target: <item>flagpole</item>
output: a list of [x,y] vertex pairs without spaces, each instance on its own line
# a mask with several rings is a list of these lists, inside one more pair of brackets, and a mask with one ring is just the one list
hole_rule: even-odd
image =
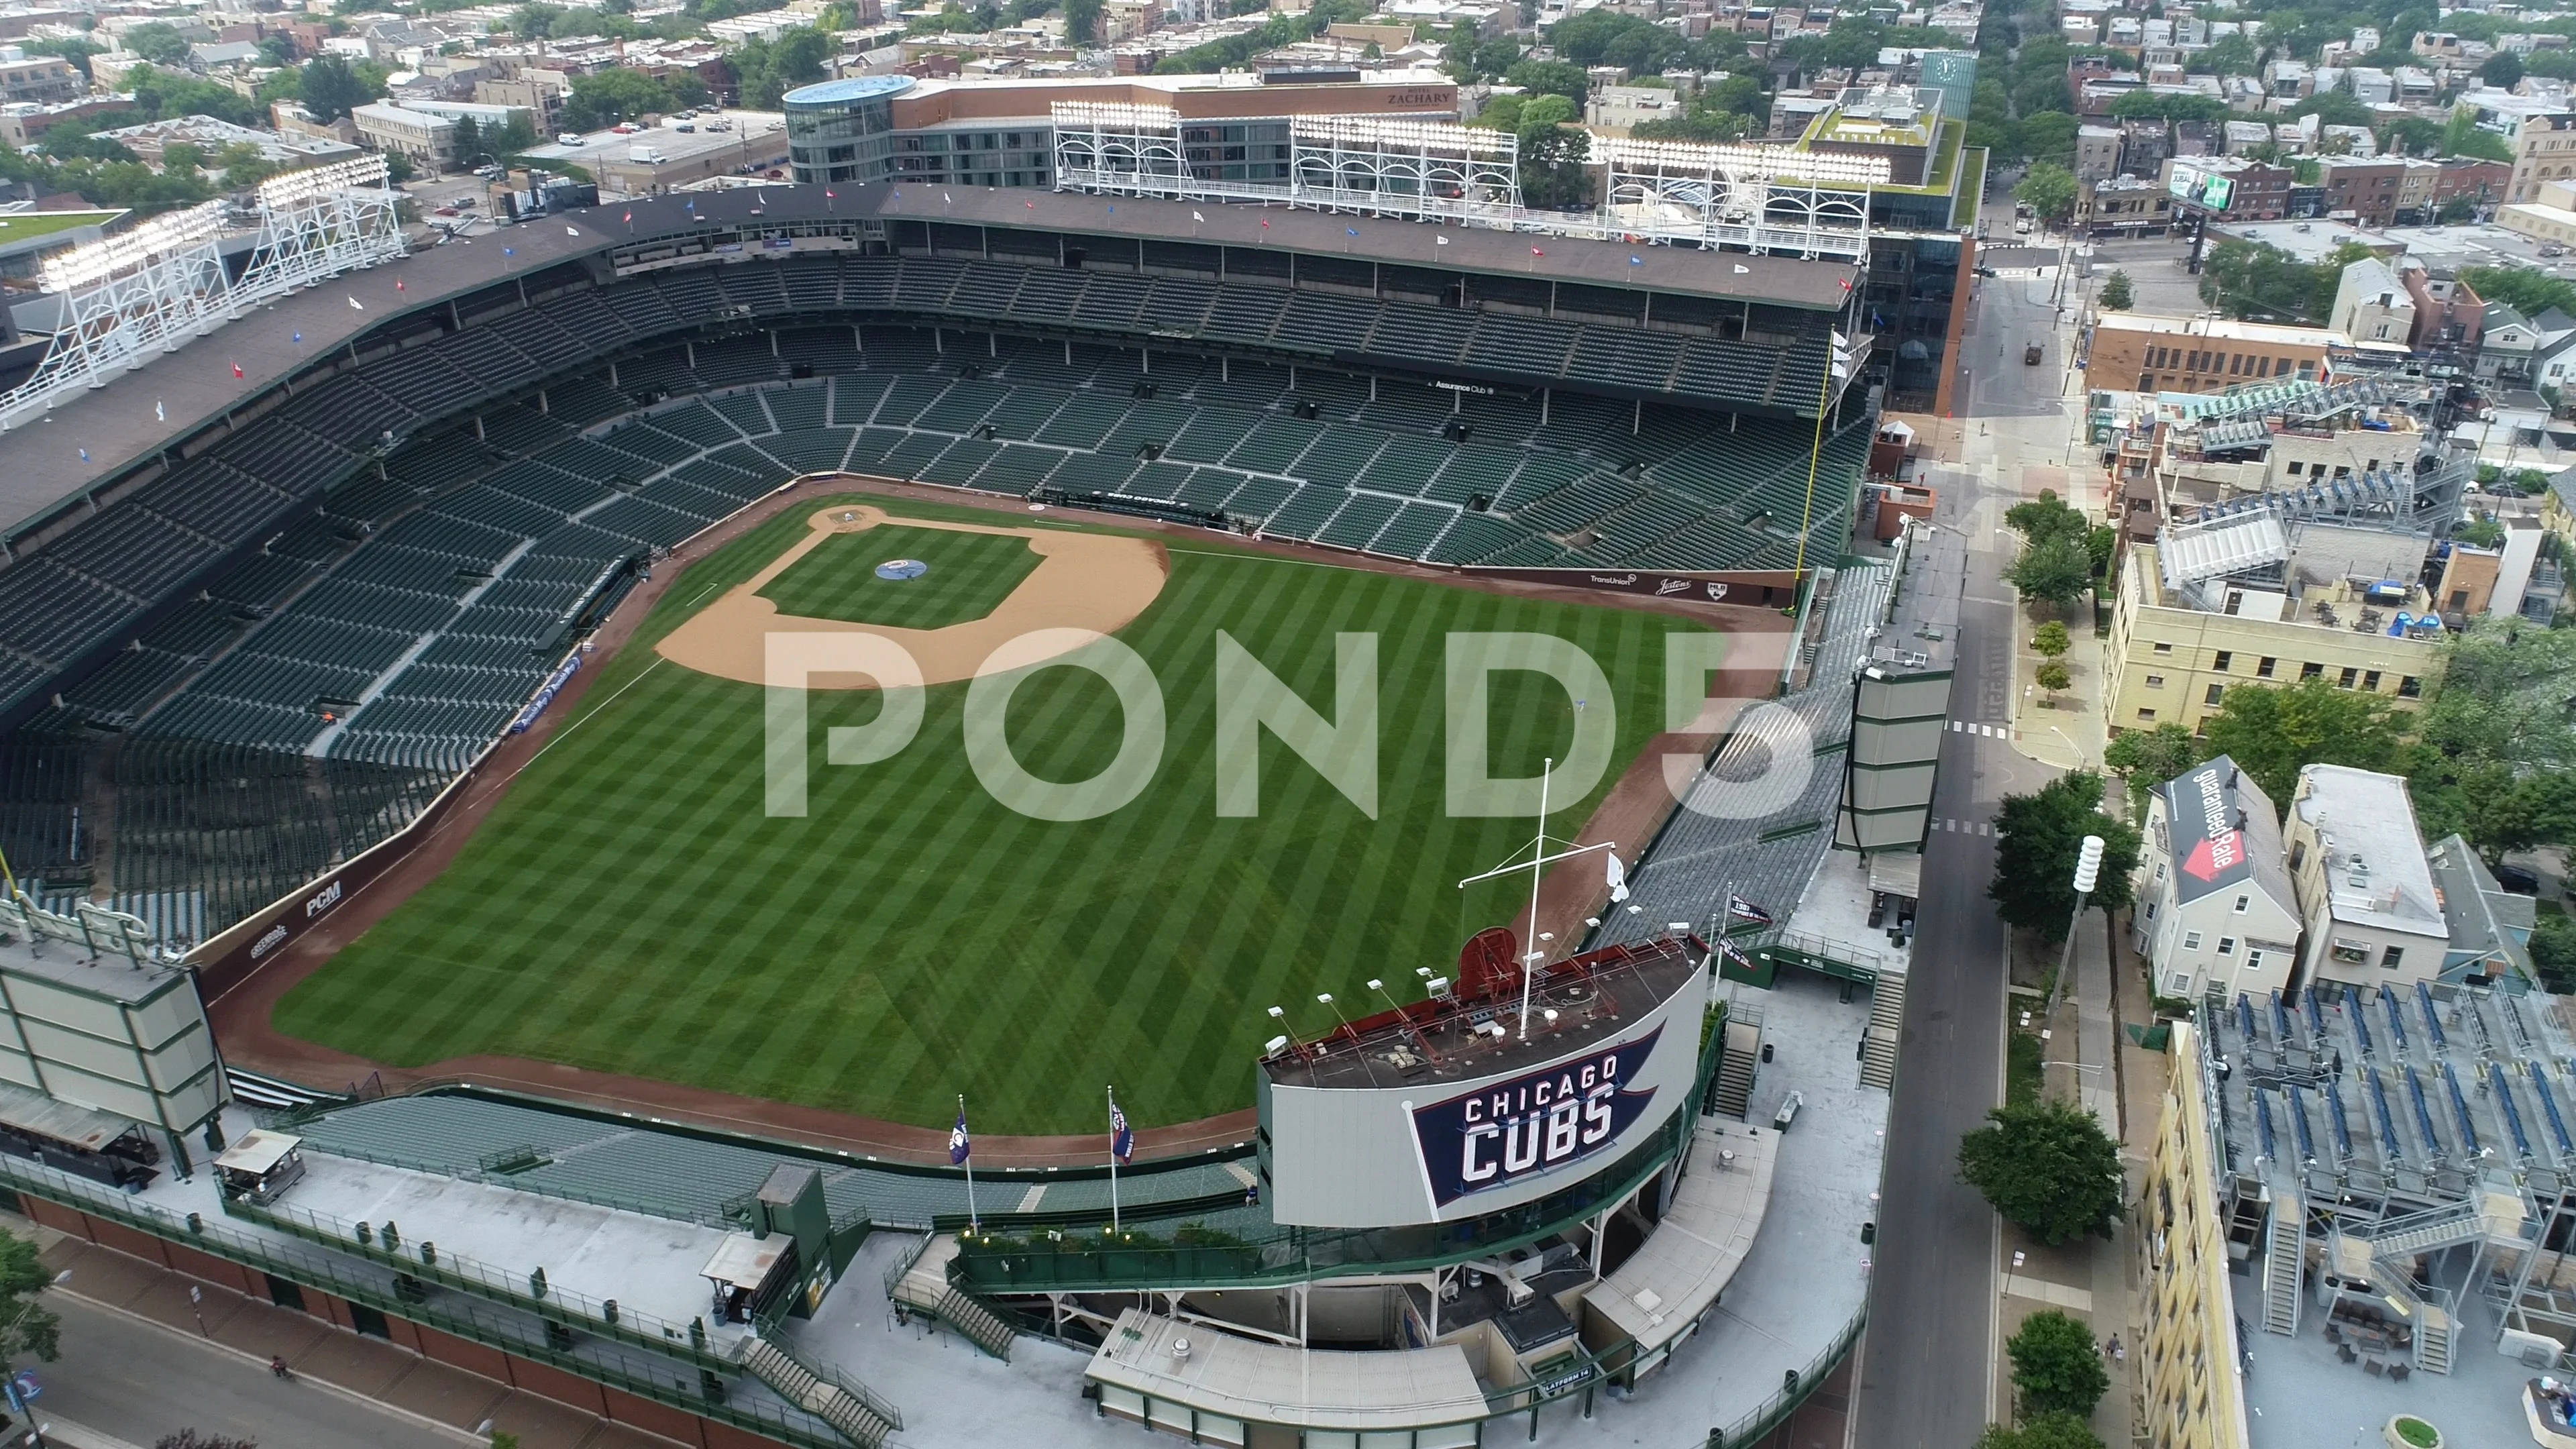
[[[968,1153],[964,1161],[967,1191],[969,1202],[970,1233],[980,1232],[980,1216],[976,1204],[970,1143]],[[959,1093],[958,1102],[959,1120],[962,1125],[965,1121],[966,1112],[963,1096]]]
[[[1113,1234],[1122,1231],[1117,1182],[1117,1135],[1113,1127],[1109,1156],[1109,1179],[1113,1213]],[[1105,1089],[1114,1123],[1116,1116],[1113,1085]]]
[[[1553,762],[1551,757],[1543,766],[1542,789],[1538,820],[1538,834],[1534,848],[1529,925],[1529,946],[1535,947],[1538,934],[1540,884],[1545,854],[1544,831],[1547,814]],[[1527,1041],[1536,970],[1540,952],[1531,948],[1523,953],[1524,986],[1519,1015],[1518,1040]]]

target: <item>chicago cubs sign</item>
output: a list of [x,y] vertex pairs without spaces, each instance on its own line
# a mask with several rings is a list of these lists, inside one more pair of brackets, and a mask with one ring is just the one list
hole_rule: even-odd
[[1467,1195],[1497,1189],[1580,1162],[1618,1140],[1654,1100],[1656,1089],[1633,1090],[1662,1032],[1660,1026],[1640,1038],[1413,1110],[1412,1119],[1420,1160],[1436,1211]]

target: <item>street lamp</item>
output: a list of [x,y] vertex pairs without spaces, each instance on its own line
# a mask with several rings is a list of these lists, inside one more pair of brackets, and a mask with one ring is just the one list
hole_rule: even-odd
[[2058,973],[2052,983],[2042,1020],[2049,1020],[2071,969],[2077,932],[2090,895],[2095,890],[2106,842],[2098,835],[2088,835],[2083,838],[2072,879],[2076,900]]

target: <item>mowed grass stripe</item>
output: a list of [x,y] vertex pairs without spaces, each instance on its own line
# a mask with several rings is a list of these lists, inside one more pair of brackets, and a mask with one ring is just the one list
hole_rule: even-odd
[[[1574,638],[1613,674],[1622,761],[1661,723],[1662,635],[1684,625],[1658,615],[1501,597],[1367,572],[1280,566],[1218,548],[1175,555],[1165,595],[1122,634],[1162,681],[1169,730],[1164,766],[1142,797],[1104,819],[1073,824],[1025,820],[989,799],[958,745],[965,685],[933,688],[913,747],[877,767],[832,767],[822,760],[823,729],[873,717],[875,695],[822,693],[812,701],[809,816],[779,821],[762,815],[761,690],[666,668],[642,680],[535,764],[448,873],[286,999],[278,1023],[290,1032],[403,1065],[486,1051],[518,1054],[907,1121],[939,1125],[965,1090],[990,1131],[1096,1131],[1104,1082],[1142,1123],[1184,1120],[1244,1106],[1269,1004],[1283,1005],[1302,1032],[1331,1024],[1317,991],[1362,1007],[1368,977],[1410,984],[1416,965],[1446,975],[1466,932],[1514,914],[1522,886],[1455,887],[1526,841],[1529,821],[1445,818],[1443,644],[1451,630],[1526,630]],[[1241,821],[1214,816],[1214,637],[1223,628],[1320,711],[1332,713],[1336,632],[1377,632],[1381,682],[1379,819],[1371,821],[1272,736],[1261,737],[1262,815]],[[1104,685],[1085,673],[1048,668],[1023,682],[1008,719],[1025,768],[1050,779],[1087,777],[1115,754],[1122,714]],[[1551,684],[1498,675],[1495,772],[1530,774],[1571,740],[1572,706]],[[698,566],[710,584],[749,577],[801,532],[803,508]],[[1554,832],[1571,835],[1609,780],[1559,802]],[[644,668],[650,648],[629,650],[596,687],[602,700]],[[666,603],[642,633],[656,639],[687,609]]]
[[[939,628],[985,617],[1036,568],[1040,560],[1022,537],[883,525],[856,533],[831,535],[759,591],[784,615],[919,629]],[[874,571],[882,563],[909,558],[929,565],[927,574],[907,580],[880,579]],[[799,510],[800,519],[820,510]]]

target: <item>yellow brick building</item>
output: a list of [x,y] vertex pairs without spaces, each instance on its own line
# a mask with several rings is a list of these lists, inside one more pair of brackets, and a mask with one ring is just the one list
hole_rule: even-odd
[[2138,1350],[2137,1388],[2142,1401],[2146,1443],[2158,1449],[2251,1449],[2247,1412],[2236,1371],[2239,1349],[2204,1087],[2202,1043],[2190,1023],[2174,1023],[2166,1058],[2169,1072],[2162,1103],[2161,1126],[2138,1211],[2144,1331]]

